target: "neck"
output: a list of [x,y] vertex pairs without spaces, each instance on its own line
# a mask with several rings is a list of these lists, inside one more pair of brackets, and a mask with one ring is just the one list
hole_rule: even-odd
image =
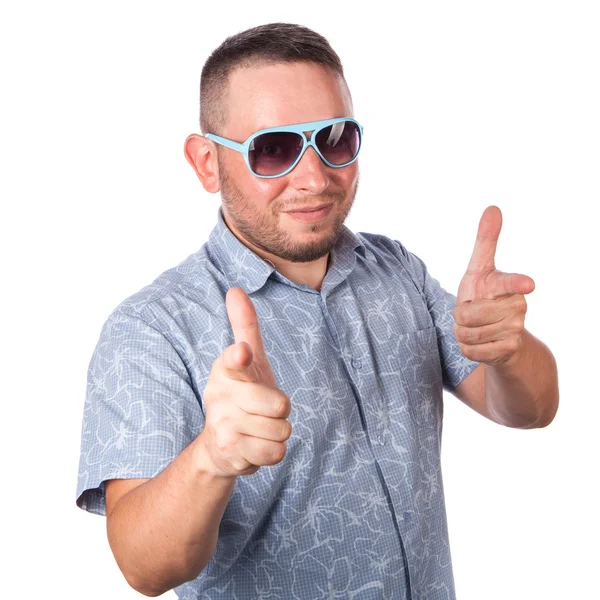
[[286,260],[274,254],[270,253],[246,240],[236,228],[226,221],[227,225],[231,231],[241,242],[264,260],[269,263],[281,274],[295,283],[307,285],[320,292],[322,283],[328,269],[329,265],[330,252],[314,261],[306,262],[294,262]]
[[304,284],[309,286],[318,291],[321,290],[323,280],[329,267],[329,263],[330,253],[312,262],[300,263],[287,261],[266,252],[262,250],[253,248],[254,251],[265,260],[273,265],[277,271],[295,283]]

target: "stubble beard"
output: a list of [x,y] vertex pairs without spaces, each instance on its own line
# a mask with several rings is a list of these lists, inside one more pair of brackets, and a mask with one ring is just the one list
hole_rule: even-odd
[[[320,222],[305,226],[308,231],[315,232],[326,229],[331,230],[328,234],[310,243],[294,243],[287,233],[279,227],[280,203],[272,203],[270,215],[258,211],[236,186],[227,173],[223,165],[218,165],[221,178],[221,191],[222,203],[234,225],[247,241],[259,248],[290,262],[311,262],[327,254],[335,245],[342,231],[345,222],[352,208],[358,188],[359,179],[358,177],[349,199],[341,212],[336,211],[332,224]],[[347,196],[345,192],[321,194],[320,198],[323,202],[342,204]],[[297,205],[304,204],[298,200]],[[289,210],[293,205],[285,208]]]

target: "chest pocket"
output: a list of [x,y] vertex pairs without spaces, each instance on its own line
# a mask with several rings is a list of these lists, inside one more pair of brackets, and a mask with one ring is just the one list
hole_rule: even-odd
[[399,338],[397,347],[400,359],[402,381],[405,386],[408,402],[408,409],[412,422],[418,427],[440,427],[443,413],[442,395],[443,391],[441,362],[437,342],[437,335],[435,325],[427,328],[402,334]]

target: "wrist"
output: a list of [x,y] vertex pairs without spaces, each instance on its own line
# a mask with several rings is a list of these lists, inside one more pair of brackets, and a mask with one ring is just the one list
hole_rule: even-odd
[[215,464],[208,449],[205,437],[202,431],[192,443],[193,462],[198,473],[215,481],[220,481],[224,483],[229,483],[233,484],[236,480],[237,476],[222,472]]

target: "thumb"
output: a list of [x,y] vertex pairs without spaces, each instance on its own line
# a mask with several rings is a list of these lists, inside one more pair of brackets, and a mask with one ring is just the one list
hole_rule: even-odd
[[253,360],[253,355],[252,350],[246,342],[242,342],[231,345],[225,349],[222,355],[222,368],[226,377],[242,381],[250,382],[254,381],[253,373],[250,373]]

